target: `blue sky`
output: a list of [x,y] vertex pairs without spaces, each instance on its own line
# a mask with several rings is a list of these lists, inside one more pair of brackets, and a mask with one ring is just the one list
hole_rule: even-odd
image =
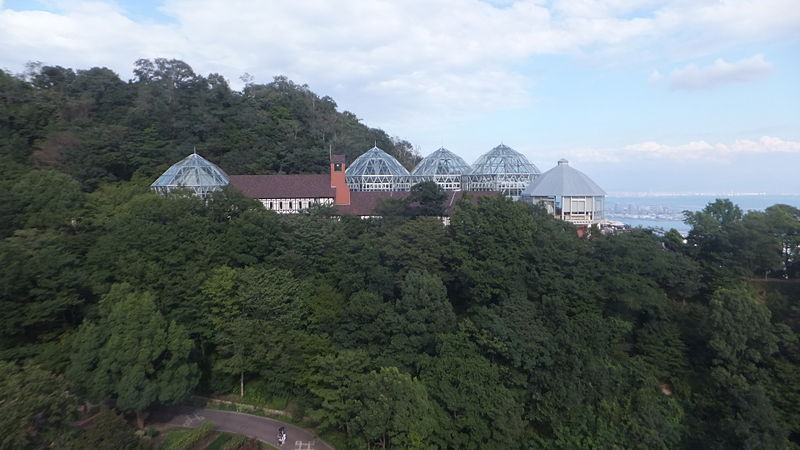
[[0,0],[0,68],[19,74],[28,60],[77,68],[105,66],[117,71],[123,79],[131,79],[133,62],[139,58],[169,57],[185,60],[200,74],[221,73],[238,89],[245,71],[262,83],[281,73],[323,95],[333,96],[342,110],[351,110],[370,125],[412,142],[424,156],[442,145],[462,155],[469,162],[502,141],[525,154],[544,171],[564,156],[611,192],[737,192],[800,193],[800,8],[795,0],[407,0],[402,2],[349,0],[252,1],[246,0]]

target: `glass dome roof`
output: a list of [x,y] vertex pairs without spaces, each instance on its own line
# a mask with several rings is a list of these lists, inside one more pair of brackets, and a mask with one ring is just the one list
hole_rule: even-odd
[[473,164],[471,175],[498,174],[532,174],[537,175],[541,173],[535,165],[529,162],[525,156],[509,147],[501,144],[483,155]]
[[444,148],[440,148],[421,160],[412,172],[412,175],[417,176],[452,175],[459,175],[469,173],[471,169],[469,165],[460,157],[452,152]]
[[221,188],[229,184],[230,181],[228,175],[216,165],[207,160],[195,153],[193,153],[169,168],[150,186],[155,189],[164,190],[183,188]]
[[377,175],[408,176],[409,172],[392,156],[377,147],[374,147],[358,157],[346,170],[346,176],[351,177]]

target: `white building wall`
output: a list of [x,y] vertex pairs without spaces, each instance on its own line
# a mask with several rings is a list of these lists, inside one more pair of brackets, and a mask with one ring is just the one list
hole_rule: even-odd
[[603,218],[603,207],[604,197],[580,196],[574,197],[570,196],[566,196],[562,198],[562,204],[561,219],[580,225],[587,225],[600,222]]
[[305,209],[307,209],[314,204],[323,205],[334,205],[334,198],[330,197],[322,198],[309,198],[299,197],[288,198],[277,198],[259,199],[259,200],[265,208],[280,214],[287,214],[298,213]]

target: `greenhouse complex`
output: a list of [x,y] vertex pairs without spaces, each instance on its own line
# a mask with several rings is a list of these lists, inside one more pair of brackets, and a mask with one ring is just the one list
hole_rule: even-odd
[[216,165],[194,153],[166,170],[151,186],[154,192],[164,195],[175,190],[187,190],[203,198],[209,193],[229,186],[261,202],[264,207],[281,214],[296,213],[315,205],[327,205],[335,208],[339,214],[349,214],[366,218],[379,216],[376,210],[384,199],[406,199],[414,185],[424,182],[435,182],[446,194],[443,221],[449,224],[449,216],[454,206],[466,192],[472,200],[485,196],[507,196],[515,200],[542,205],[555,217],[583,227],[602,223],[605,192],[585,174],[573,168],[562,158],[555,167],[544,174],[522,154],[508,146],[501,144],[479,157],[472,166],[450,150],[441,148],[422,159],[411,172],[393,157],[375,145],[357,158],[348,166],[343,155],[330,156],[330,174],[284,175],[228,175]]

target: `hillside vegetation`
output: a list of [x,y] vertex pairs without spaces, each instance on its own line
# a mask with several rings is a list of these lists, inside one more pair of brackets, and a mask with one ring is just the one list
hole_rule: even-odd
[[320,430],[347,436],[348,448],[446,449],[581,448],[796,448],[800,442],[800,300],[797,289],[800,210],[784,205],[745,214],[727,199],[686,216],[693,228],[686,243],[675,231],[660,237],[643,230],[579,240],[573,227],[524,204],[500,198],[459,204],[448,228],[437,219],[387,210],[384,220],[327,219],[322,211],[280,216],[230,190],[216,193],[206,202],[191,196],[158,197],[147,190],[157,172],[195,147],[232,173],[324,171],[328,144],[351,157],[375,141],[399,155],[411,146],[360,124],[353,115],[335,112],[335,103],[285,79],[232,92],[220,76],[199,77],[180,61],[137,62],[137,80],[125,83],[105,68],[85,71],[39,67],[24,78],[0,74],[0,236],[0,448],[103,448],[103,436],[118,435],[117,449],[147,446],[113,411],[105,411],[96,426],[73,428],[82,401],[112,400],[116,411],[145,422],[147,410],[200,393],[289,400],[295,417],[311,419]]
[[327,172],[329,151],[347,156],[350,161],[376,144],[411,169],[418,159],[409,142],[389,137],[383,130],[366,127],[352,112],[339,112],[333,98],[316,96],[306,85],[297,85],[281,75],[268,84],[248,83],[241,92],[231,90],[227,81],[218,74],[198,75],[184,61],[160,59],[136,61],[133,80],[125,82],[109,69],[96,67],[84,71],[32,63],[25,74],[16,76],[0,71],[0,151],[17,162],[59,169],[79,181],[84,190],[94,190],[104,183],[129,180],[136,174],[151,178],[194,150],[218,164],[230,174],[320,173]]

